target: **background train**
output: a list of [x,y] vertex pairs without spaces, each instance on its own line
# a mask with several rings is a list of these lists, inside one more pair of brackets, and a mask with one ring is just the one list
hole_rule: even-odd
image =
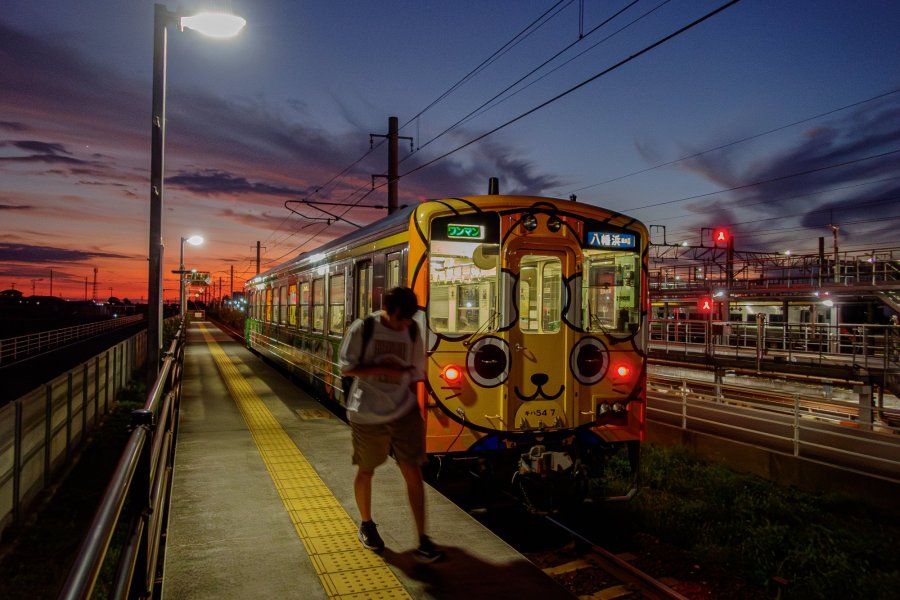
[[419,386],[419,403],[426,422],[426,449],[431,457],[485,457],[498,465],[504,457],[513,459],[517,478],[572,478],[586,476],[609,455],[626,448],[632,475],[638,473],[640,441],[644,438],[649,304],[647,294],[648,235],[645,226],[630,217],[585,204],[539,197],[488,195],[428,201],[398,210],[387,217],[264,272],[246,283],[250,305],[245,334],[249,348],[281,365],[321,397],[344,403],[336,356],[348,323],[379,309],[384,291],[400,284],[413,288],[420,303],[417,317],[427,352],[427,380]]

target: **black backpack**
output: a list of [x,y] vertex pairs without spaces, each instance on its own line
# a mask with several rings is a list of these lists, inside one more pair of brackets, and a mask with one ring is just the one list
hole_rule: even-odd
[[[360,360],[364,355],[368,344],[373,334],[375,319],[374,315],[368,315],[363,320],[363,333],[361,349],[359,355]],[[342,388],[344,400],[348,399],[349,393],[355,376],[342,376]],[[408,330],[410,336],[410,340],[414,343],[418,334],[418,327],[416,322],[412,321]]]

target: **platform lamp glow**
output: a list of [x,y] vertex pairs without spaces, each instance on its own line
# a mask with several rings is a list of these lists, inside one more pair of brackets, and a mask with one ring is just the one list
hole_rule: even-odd
[[181,237],[180,242],[179,281],[180,279],[180,317],[183,323],[185,315],[185,276],[186,274],[184,262],[184,246],[185,242],[194,246],[198,246],[202,244],[204,240],[203,236],[195,235],[188,238]]
[[150,217],[149,251],[147,384],[150,388],[158,375],[162,333],[162,276],[163,250],[161,226],[163,203],[165,120],[167,29],[169,25],[176,25],[180,32],[186,27],[215,38],[226,38],[237,34],[247,22],[242,18],[234,15],[213,13],[185,14],[179,11],[171,12],[163,4],[155,4],[151,138]]

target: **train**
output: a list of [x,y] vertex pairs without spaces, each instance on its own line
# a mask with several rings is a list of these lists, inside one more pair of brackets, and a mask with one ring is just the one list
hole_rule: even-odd
[[627,499],[635,492],[645,428],[649,301],[647,296],[649,232],[640,221],[620,213],[571,200],[491,193],[484,195],[429,200],[401,208],[379,220],[265,271],[246,283],[249,304],[244,334],[248,348],[287,370],[299,383],[325,400],[344,405],[337,353],[345,330],[352,321],[378,310],[385,290],[406,285],[415,291],[420,309],[415,317],[424,338],[427,355],[426,379],[418,387],[418,401],[426,426],[426,451],[432,460],[477,459],[481,464],[506,465],[519,483],[543,481],[551,489],[567,482],[574,490],[620,451],[631,477],[627,491],[608,494],[609,499]]

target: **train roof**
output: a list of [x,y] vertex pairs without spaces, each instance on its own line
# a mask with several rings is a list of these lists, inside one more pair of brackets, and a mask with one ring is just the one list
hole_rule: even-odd
[[297,266],[306,261],[317,262],[321,259],[323,254],[328,254],[340,248],[358,244],[406,229],[412,214],[417,208],[430,204],[455,209],[467,206],[490,209],[495,209],[500,206],[510,206],[510,198],[515,197],[523,204],[531,203],[533,205],[552,201],[556,205],[577,212],[601,211],[607,214],[607,218],[623,218],[626,226],[645,228],[640,221],[617,212],[586,203],[577,203],[573,201],[546,197],[515,195],[476,195],[472,196],[430,199],[423,202],[405,206],[400,208],[392,214],[377,220],[352,232],[336,238],[312,250],[300,253],[293,258],[263,272],[250,280],[251,284],[272,274]]
[[264,278],[273,272],[277,272],[298,264],[318,254],[327,253],[332,250],[366,240],[371,237],[383,235],[386,230],[403,229],[409,221],[411,214],[420,204],[414,204],[401,207],[393,213],[351,232],[336,238],[312,250],[303,252],[290,259],[267,270],[254,277],[251,281],[261,277]]

